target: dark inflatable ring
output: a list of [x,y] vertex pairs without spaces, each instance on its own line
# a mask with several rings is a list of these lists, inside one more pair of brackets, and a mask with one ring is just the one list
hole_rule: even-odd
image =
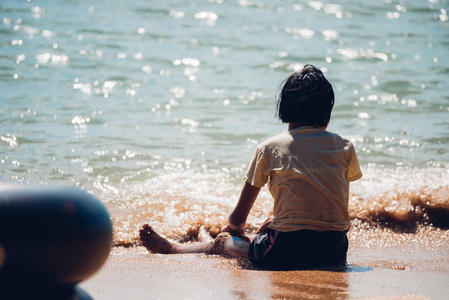
[[0,290],[15,288],[22,286],[47,288],[56,290],[66,286],[74,288],[76,284],[90,277],[101,268],[108,256],[112,245],[112,224],[108,213],[104,206],[92,195],[74,187],[60,186],[43,186],[8,184],[0,184]]

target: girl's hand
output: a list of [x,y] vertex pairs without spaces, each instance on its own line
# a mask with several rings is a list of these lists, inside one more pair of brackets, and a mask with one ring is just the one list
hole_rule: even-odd
[[232,235],[231,236],[241,237],[244,236],[244,232],[243,228],[236,230],[231,229],[229,225],[227,225],[221,229],[221,232],[228,232]]
[[248,238],[248,237],[244,235],[244,231],[243,228],[242,228],[238,230],[233,230],[228,226],[230,225],[227,225],[221,229],[221,232],[226,232],[230,233],[231,236],[236,237],[249,243],[252,241]]
[[271,224],[273,220],[273,216],[268,217],[266,220],[265,220],[261,226],[257,231],[257,234],[262,233],[264,233],[270,224]]

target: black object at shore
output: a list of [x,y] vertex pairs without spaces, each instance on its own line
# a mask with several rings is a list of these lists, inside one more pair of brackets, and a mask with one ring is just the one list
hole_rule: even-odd
[[0,299],[90,299],[89,295],[75,285],[88,278],[99,270],[109,255],[112,243],[112,226],[109,215],[103,205],[92,195],[73,187],[61,186],[46,186],[4,184],[0,186]]

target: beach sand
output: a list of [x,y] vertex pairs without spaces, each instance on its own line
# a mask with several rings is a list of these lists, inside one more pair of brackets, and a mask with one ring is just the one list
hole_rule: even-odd
[[[348,254],[349,267],[344,271],[321,271],[317,270],[295,271],[262,271],[251,268],[245,260],[230,259],[217,256],[197,255],[173,255],[149,254],[144,247],[115,247],[101,270],[86,282],[81,283],[80,287],[97,300],[134,299],[313,299],[448,299],[449,289],[449,249],[447,245],[447,233],[443,231],[407,235],[376,231],[365,232],[364,237],[360,239],[360,230],[356,236],[349,234],[351,245]],[[426,241],[431,241],[431,245],[426,245]]]

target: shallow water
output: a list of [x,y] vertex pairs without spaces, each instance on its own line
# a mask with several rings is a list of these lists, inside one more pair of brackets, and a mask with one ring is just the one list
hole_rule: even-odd
[[[312,63],[323,70],[336,90],[336,102],[329,129],[350,138],[356,146],[364,177],[352,185],[350,209],[354,234],[362,234],[374,228],[387,229],[407,237],[424,229],[439,231],[427,243],[439,243],[447,233],[449,210],[449,97],[447,93],[449,68],[449,40],[448,1],[383,1],[362,4],[348,0],[333,4],[317,1],[215,1],[118,2],[91,1],[4,1],[0,3],[1,20],[0,29],[0,182],[73,184],[96,195],[107,207],[114,222],[116,245],[135,244],[139,225],[149,221],[168,236],[184,241],[194,240],[198,227],[206,223],[215,234],[224,223],[237,198],[247,164],[257,143],[287,128],[274,118],[275,97],[282,80],[306,63]],[[253,231],[270,212],[272,202],[264,189],[248,221],[248,230]]]

